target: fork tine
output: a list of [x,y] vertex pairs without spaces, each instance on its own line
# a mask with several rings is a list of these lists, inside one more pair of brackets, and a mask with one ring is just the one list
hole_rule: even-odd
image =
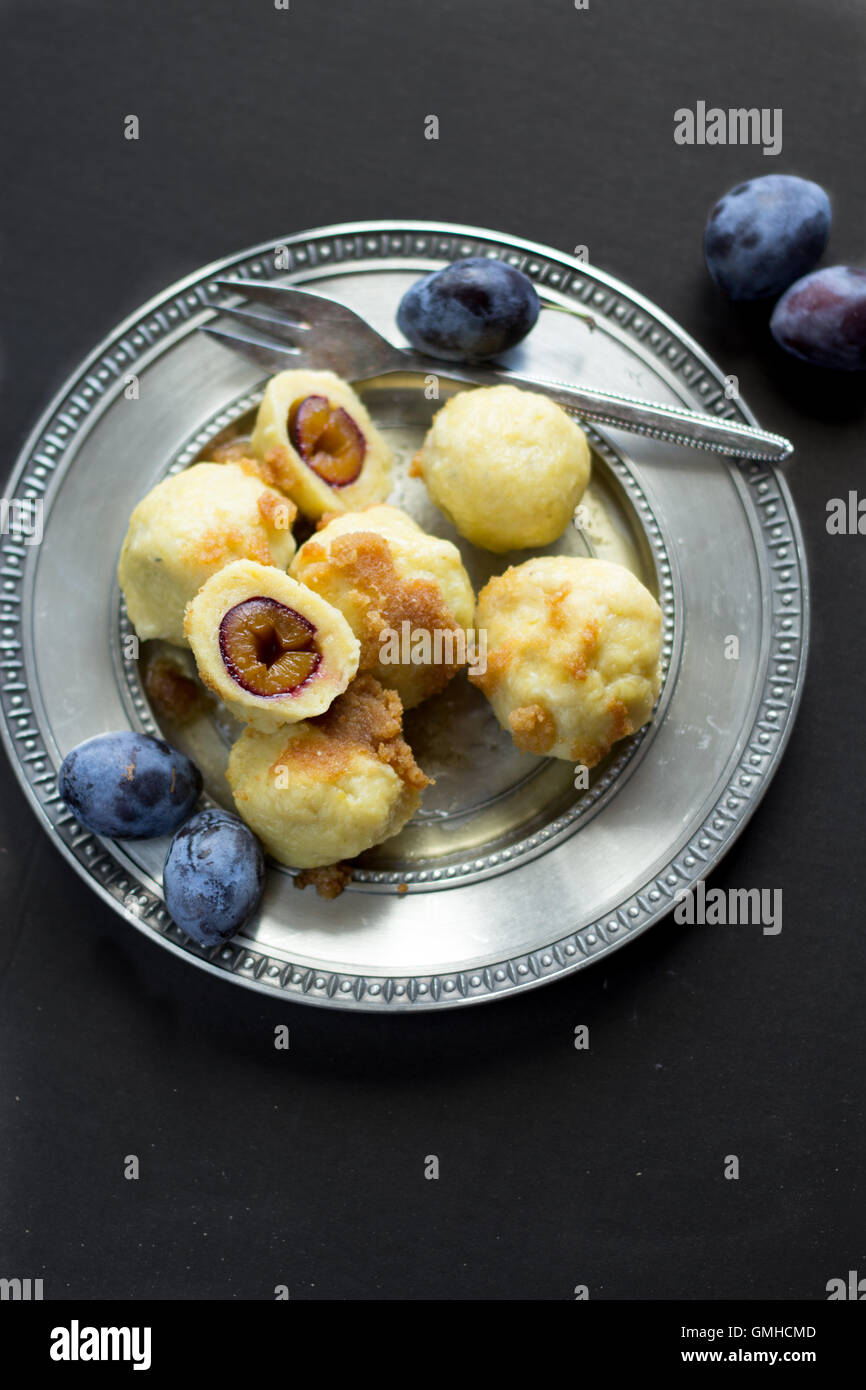
[[297,347],[296,336],[300,333],[308,333],[311,325],[264,313],[255,308],[236,306],[219,306],[219,316],[229,317],[257,329],[265,336],[272,336],[292,347]]
[[[284,354],[283,365],[333,371],[349,380],[365,379],[385,372],[404,369],[405,354],[394,346],[354,310],[334,300],[296,288],[267,283],[219,279],[213,282],[218,288],[252,301],[252,306],[224,309],[212,300],[210,306],[216,319],[222,313],[238,321],[237,332],[227,328],[211,330],[213,336],[264,363],[279,361],[278,352]],[[276,311],[282,321],[288,318],[296,321],[286,325],[288,331],[281,332],[281,323],[254,310],[257,303]],[[267,356],[273,338],[286,341],[287,346],[279,348],[275,343],[273,355]],[[311,332],[293,333],[300,319]]]
[[252,302],[276,309],[284,314],[288,311],[302,318],[308,327],[307,318],[334,320],[359,317],[352,310],[320,295],[292,286],[285,286],[273,282],[239,281],[217,278],[212,282],[222,289],[239,295]]
[[241,354],[270,371],[275,368],[298,367],[298,358],[301,354],[299,349],[276,343],[270,345],[257,338],[249,336],[240,329],[232,330],[206,325],[199,330],[223,345]]

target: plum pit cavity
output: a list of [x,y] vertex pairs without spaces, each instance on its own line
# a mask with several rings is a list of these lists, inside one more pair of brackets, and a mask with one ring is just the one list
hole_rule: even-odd
[[311,678],[322,659],[315,642],[316,628],[304,616],[278,601],[264,597],[253,597],[236,605],[225,614],[220,624],[219,639],[220,652],[227,671],[240,686],[253,695],[268,697],[291,694]]

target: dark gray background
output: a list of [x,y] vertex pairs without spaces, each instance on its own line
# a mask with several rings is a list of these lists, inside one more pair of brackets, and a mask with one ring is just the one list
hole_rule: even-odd
[[[802,172],[829,188],[836,218],[826,262],[866,260],[863,154],[866,13],[861,0],[595,0],[581,13],[567,0],[293,0],[287,13],[262,0],[9,0],[2,4],[2,461],[7,470],[30,424],[79,358],[124,315],[180,275],[247,245],[331,221],[384,217],[433,218],[488,226],[569,250],[586,243],[593,261],[659,303],[733,373],[762,423],[793,436],[799,452],[788,471],[807,539],[815,606],[810,680],[788,756],[750,828],[713,880],[718,886],[783,888],[784,931],[660,925],[606,963],[550,988],[470,1011],[394,1019],[334,1014],[262,998],[197,971],[132,931],[86,888],[40,830],[4,760],[0,801],[3,1200],[0,1275],[44,1278],[46,1297],[267,1298],[284,1282],[294,1298],[566,1299],[580,1282],[597,1298],[822,1298],[827,1279],[866,1265],[862,1188],[863,1114],[862,778],[864,537],[827,537],[825,501],[862,484],[864,379],[836,381],[782,358],[766,339],[766,310],[736,312],[716,299],[701,262],[702,227],[709,207],[730,184],[763,172]],[[772,161],[753,148],[677,148],[673,110],[697,102],[784,108],[784,153]],[[123,1155],[141,1156],[141,1181],[123,1181]],[[275,1023],[290,1024],[291,1051],[274,1052]],[[576,1023],[592,1030],[588,1055],[571,1046]],[[125,114],[140,116],[140,142],[122,139]],[[723,1180],[723,1157],[740,1156],[741,1180]],[[423,140],[426,114],[440,116],[439,143]],[[423,1158],[439,1155],[441,1180],[424,1181]]]

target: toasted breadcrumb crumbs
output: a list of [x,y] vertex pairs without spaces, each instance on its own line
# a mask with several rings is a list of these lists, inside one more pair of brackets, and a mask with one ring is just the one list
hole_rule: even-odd
[[431,782],[416,763],[410,747],[402,736],[402,704],[397,692],[385,689],[372,675],[364,674],[357,677],[323,714],[307,721],[310,731],[309,737],[291,739],[272,767],[273,775],[280,768],[315,766],[317,778],[329,776],[338,781],[357,753],[371,754],[394,771],[407,786],[420,790]]
[[[356,633],[361,643],[360,671],[379,667],[382,633],[386,629],[401,633],[403,623],[408,621],[410,632],[419,630],[431,633],[437,630],[457,634],[460,630],[437,584],[429,579],[402,577],[397,571],[387,539],[375,532],[353,531],[334,537],[327,547],[316,540],[307,542],[303,552],[307,561],[302,573],[302,581],[310,588],[326,597],[335,570],[349,588],[349,599],[363,615],[363,630]],[[460,667],[443,661],[424,670],[424,697],[443,690]]]
[[352,878],[352,867],[346,863],[337,863],[332,865],[306,869],[297,873],[294,879],[294,888],[303,889],[309,886],[315,887],[318,895],[326,899],[333,900],[342,893]]

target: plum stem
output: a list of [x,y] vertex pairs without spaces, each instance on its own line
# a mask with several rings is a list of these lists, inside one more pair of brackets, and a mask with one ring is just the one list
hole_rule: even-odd
[[569,305],[564,305],[545,299],[541,300],[542,309],[550,309],[570,314],[582,320],[591,332],[596,328],[596,319],[591,315],[575,308]]

